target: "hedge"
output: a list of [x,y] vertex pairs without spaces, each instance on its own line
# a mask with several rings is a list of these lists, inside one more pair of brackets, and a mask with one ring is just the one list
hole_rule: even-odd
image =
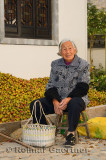
[[[45,87],[48,81],[49,77],[39,78],[35,78],[28,80],[17,78],[16,77],[9,74],[5,74],[0,72],[0,112],[0,123],[5,122],[15,121],[24,120],[29,118],[31,114],[30,113],[29,105],[32,100],[40,98],[45,96],[44,95]],[[89,91],[88,95],[89,95],[90,102],[88,106],[89,107],[95,106],[97,105],[106,104],[106,92],[102,91],[104,92],[97,91],[96,89],[90,88]]]

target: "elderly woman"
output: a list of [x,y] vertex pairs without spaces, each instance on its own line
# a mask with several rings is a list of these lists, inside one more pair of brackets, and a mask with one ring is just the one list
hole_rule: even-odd
[[[74,145],[75,143],[75,139],[74,132],[76,129],[80,116],[80,112],[84,110],[89,102],[88,96],[87,95],[89,88],[90,77],[89,74],[89,66],[88,62],[82,59],[76,55],[77,51],[77,49],[75,45],[72,41],[68,40],[63,40],[59,45],[59,53],[58,53],[62,58],[56,60],[51,63],[51,69],[50,78],[46,86],[45,94],[44,98],[39,99],[42,104],[44,111],[46,114],[50,114],[54,113],[62,115],[64,111],[68,111],[68,117],[69,125],[68,132],[66,138],[65,146],[70,145]],[[39,104],[37,104],[37,109],[36,111],[37,115],[38,120],[40,116],[39,108]],[[46,121],[44,116],[43,115],[40,122],[43,124],[46,124]],[[32,109],[33,105],[36,100],[34,100],[30,105],[30,109],[32,112]],[[37,123],[36,122],[34,115],[33,116],[33,123]]]

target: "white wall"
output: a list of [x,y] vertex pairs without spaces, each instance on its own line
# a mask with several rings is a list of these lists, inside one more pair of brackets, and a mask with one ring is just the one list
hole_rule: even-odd
[[59,13],[60,17],[59,26],[59,40],[63,39],[64,37],[68,37],[72,39],[75,43],[78,49],[78,55],[85,59],[87,59],[87,4],[86,0],[79,0],[81,1],[75,0],[60,0],[60,4]]
[[[93,48],[92,51],[92,53],[93,65],[97,67],[95,68],[99,68],[99,64],[103,64],[102,65],[105,70],[105,48]],[[88,60],[90,63],[90,52],[88,48]]]
[[48,46],[40,46],[24,45],[25,46],[21,45],[0,45],[0,70],[5,73],[10,73],[18,77],[22,77],[23,78],[28,79],[36,77],[40,77],[49,76],[50,68],[50,62],[54,59],[58,58],[57,54],[56,56],[57,48],[58,47]]
[[[56,53],[58,52],[58,46],[45,46],[25,45],[12,45],[0,44],[0,71],[4,73],[9,73],[15,76],[27,79],[38,77],[42,77],[49,76],[50,71],[50,67],[51,61],[55,59],[60,58]],[[80,0],[82,1],[74,0],[59,0],[59,41],[60,41],[64,38],[69,38],[73,40],[77,46],[78,50],[78,55],[83,58],[87,60],[87,7],[86,9],[87,1],[85,0]]]

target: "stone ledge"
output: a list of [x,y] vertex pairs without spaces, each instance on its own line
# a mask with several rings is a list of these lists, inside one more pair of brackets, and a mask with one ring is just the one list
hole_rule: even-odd
[[86,112],[89,120],[90,119],[96,117],[106,117],[106,105],[98,105],[100,106],[88,107],[86,108]]
[[[14,122],[9,122],[1,123],[0,126],[0,132],[6,135],[10,136],[10,134],[16,130],[21,127],[21,121],[16,121]],[[0,137],[0,142],[7,141],[7,139],[3,137]]]

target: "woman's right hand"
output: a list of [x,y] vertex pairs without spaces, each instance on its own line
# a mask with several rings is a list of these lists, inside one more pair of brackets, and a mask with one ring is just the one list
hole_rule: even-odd
[[53,99],[54,110],[56,114],[62,115],[63,113],[62,109],[59,108],[60,104],[56,99]]

